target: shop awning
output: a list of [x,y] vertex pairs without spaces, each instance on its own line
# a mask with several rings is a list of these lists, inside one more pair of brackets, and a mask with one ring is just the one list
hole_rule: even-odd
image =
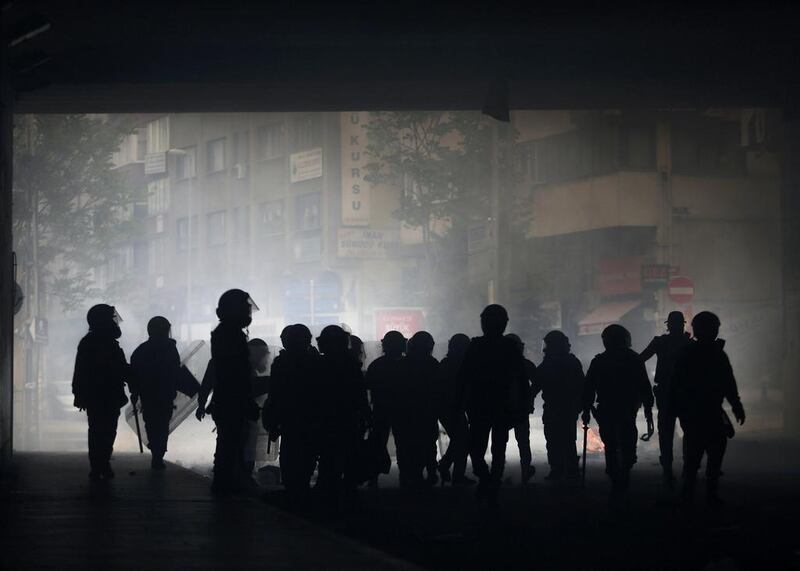
[[605,327],[620,320],[626,314],[641,304],[641,300],[627,300],[604,303],[595,309],[580,320],[578,324],[578,331],[579,335],[591,335],[600,334]]

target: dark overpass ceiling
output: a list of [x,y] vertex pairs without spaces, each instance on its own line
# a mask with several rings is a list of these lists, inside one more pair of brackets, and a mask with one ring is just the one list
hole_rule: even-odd
[[[491,81],[508,81],[511,108],[660,106],[785,105],[797,100],[800,26],[800,8],[792,3],[695,2],[689,3],[642,2],[633,6],[600,2],[588,6],[566,3],[482,3],[388,2],[374,3],[294,1],[258,2],[67,0],[3,1],[4,77],[10,77],[17,99],[16,111],[55,112],[142,112],[436,108],[480,108]],[[7,46],[40,18],[50,24],[49,29],[13,47]]]

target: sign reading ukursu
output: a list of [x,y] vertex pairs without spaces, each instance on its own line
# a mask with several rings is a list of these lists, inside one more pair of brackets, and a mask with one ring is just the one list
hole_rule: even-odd
[[367,144],[365,126],[368,120],[368,112],[343,112],[341,116],[341,152],[342,226],[368,226],[370,221],[369,183],[364,180],[365,170],[368,159],[365,152]]

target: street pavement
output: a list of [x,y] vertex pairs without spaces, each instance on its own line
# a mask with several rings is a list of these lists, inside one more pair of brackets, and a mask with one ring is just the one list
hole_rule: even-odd
[[[477,503],[473,490],[447,487],[428,490],[420,495],[406,493],[388,482],[377,489],[362,489],[358,508],[333,523],[310,512],[307,517],[354,539],[430,569],[452,570],[477,569],[800,569],[800,527],[797,523],[800,510],[800,443],[751,434],[731,441],[720,492],[726,503],[721,509],[710,509],[704,502],[704,483],[701,478],[695,503],[687,507],[678,500],[679,481],[671,488],[663,483],[655,455],[643,454],[634,470],[632,487],[626,499],[612,502],[601,455],[591,458],[585,489],[578,482],[557,486],[543,480],[542,466],[530,486],[520,488],[516,466],[509,470],[512,483],[504,486],[496,510]],[[283,505],[282,491],[275,487],[267,496],[274,505]]]
[[367,571],[379,569],[410,569],[414,567],[331,531],[264,504],[260,499],[250,497],[216,500],[209,494],[208,479],[172,464],[165,472],[150,472],[148,455],[116,454],[112,463],[117,478],[107,483],[91,484],[87,478],[88,462],[85,454],[63,453],[16,453],[10,470],[3,472],[0,486],[0,569],[184,569],[359,569]]

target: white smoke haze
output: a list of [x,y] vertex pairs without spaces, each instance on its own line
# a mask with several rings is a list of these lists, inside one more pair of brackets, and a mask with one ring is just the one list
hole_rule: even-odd
[[[599,332],[616,321],[631,329],[634,349],[641,351],[663,327],[668,311],[683,310],[689,319],[703,309],[717,312],[749,418],[743,430],[778,434],[783,428],[783,399],[788,357],[799,333],[784,322],[780,195],[781,180],[780,113],[769,109],[712,109],[691,111],[514,111],[510,126],[473,112],[226,113],[119,116],[17,116],[15,123],[15,239],[25,303],[15,318],[15,446],[19,449],[86,450],[86,419],[72,405],[70,383],[77,344],[87,330],[85,311],[98,301],[114,305],[123,319],[121,344],[127,356],[146,338],[146,324],[155,314],[168,317],[180,350],[201,339],[207,344],[187,365],[200,381],[209,358],[208,344],[218,295],[233,286],[247,290],[259,306],[248,334],[268,341],[273,358],[280,349],[279,333],[286,324],[304,322],[316,336],[327,323],[345,324],[366,343],[367,364],[380,354],[380,338],[387,329],[428,330],[436,337],[435,357],[443,358],[451,334],[480,335],[478,314],[488,302],[503,303],[510,312],[509,330],[524,338],[528,358],[540,362],[543,335],[552,328],[565,330],[585,368],[601,347]],[[170,437],[167,459],[206,473],[212,461],[215,435],[210,417],[199,423],[192,414]],[[103,188],[93,188],[97,165],[60,167],[94,145],[105,155]],[[535,464],[545,460],[539,401],[531,424]],[[121,419],[115,450],[138,451],[134,432]],[[433,126],[432,150],[414,146],[416,136]],[[644,458],[657,458],[657,442],[639,445]],[[103,130],[119,132],[112,144],[100,140]],[[46,320],[46,336],[34,323]],[[42,211],[34,221],[31,205]]]

